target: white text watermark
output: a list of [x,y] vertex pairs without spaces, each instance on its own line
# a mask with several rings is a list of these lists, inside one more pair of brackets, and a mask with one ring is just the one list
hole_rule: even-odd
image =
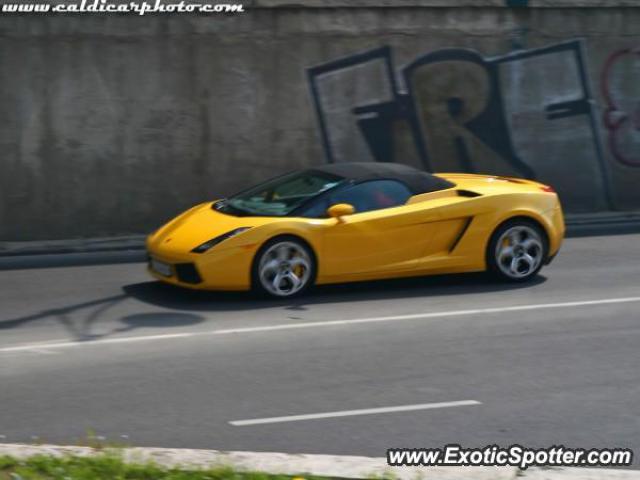
[[81,0],[76,2],[54,3],[40,3],[26,2],[6,3],[2,5],[1,12],[5,14],[15,13],[19,14],[30,13],[38,14],[55,13],[114,13],[143,15],[153,13],[204,13],[208,14],[227,13],[240,13],[245,11],[243,5],[239,3],[198,3],[181,1],[177,2],[167,2],[159,0],[151,1],[137,1],[121,2],[106,0]]

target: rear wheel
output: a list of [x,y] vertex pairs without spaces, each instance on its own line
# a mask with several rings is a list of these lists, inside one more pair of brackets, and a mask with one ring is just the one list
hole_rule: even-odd
[[528,280],[535,276],[541,269],[548,252],[548,242],[545,234],[541,227],[534,222],[523,219],[517,219],[507,222],[500,226],[493,234],[487,250],[487,263],[490,271],[499,278],[514,282],[520,282]]
[[268,242],[263,246],[255,257],[252,274],[254,289],[260,293],[279,298],[287,298],[299,295],[309,288],[315,280],[316,266],[314,255],[306,244],[295,237],[278,237]]

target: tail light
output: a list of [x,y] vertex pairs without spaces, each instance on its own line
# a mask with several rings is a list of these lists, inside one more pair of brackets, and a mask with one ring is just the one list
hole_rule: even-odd
[[553,187],[546,185],[544,185],[540,187],[541,190],[548,193],[556,193]]

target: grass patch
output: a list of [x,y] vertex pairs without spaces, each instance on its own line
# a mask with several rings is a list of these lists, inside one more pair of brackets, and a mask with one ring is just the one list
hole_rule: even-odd
[[327,480],[320,477],[295,477],[284,475],[274,475],[257,472],[236,471],[231,468],[223,467],[208,469],[198,469],[166,468],[154,463],[134,463],[124,462],[118,452],[104,452],[97,455],[86,457],[73,456],[57,457],[42,455],[36,455],[24,460],[19,460],[12,457],[0,456],[0,480]]

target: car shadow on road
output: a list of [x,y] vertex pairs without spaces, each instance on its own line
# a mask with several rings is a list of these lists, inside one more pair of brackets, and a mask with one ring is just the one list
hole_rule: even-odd
[[68,305],[64,307],[42,310],[33,314],[7,319],[0,319],[0,331],[19,327],[32,322],[49,319],[54,319],[67,331],[69,339],[77,341],[89,341],[98,340],[116,333],[126,333],[140,328],[161,327],[182,327],[200,323],[206,320],[201,315],[185,312],[156,312],[131,314],[120,319],[121,326],[110,330],[97,333],[93,329],[110,310],[129,298],[129,294],[124,293],[102,298]]
[[544,283],[547,277],[540,275],[526,283],[508,283],[495,280],[483,273],[473,273],[363,282],[318,286],[300,297],[292,299],[279,299],[263,298],[250,292],[216,292],[185,289],[155,281],[130,284],[123,287],[123,291],[127,296],[151,305],[180,310],[203,311],[246,311],[277,307],[283,307],[289,310],[305,310],[312,305],[349,302],[364,302],[372,300],[388,300],[449,295],[459,295],[483,293],[498,293],[527,288]]
[[[513,284],[496,281],[484,274],[461,274],[457,275],[436,276],[319,286],[299,298],[286,300],[263,298],[248,292],[214,292],[183,289],[155,281],[136,283],[123,286],[121,293],[93,300],[80,302],[61,307],[41,310],[32,314],[8,319],[0,319],[0,331],[20,327],[28,323],[53,318],[68,332],[69,338],[79,341],[98,340],[112,335],[150,327],[177,327],[191,325],[205,321],[204,317],[192,312],[218,312],[251,311],[272,308],[282,308],[293,312],[307,310],[315,305],[338,303],[355,303],[376,300],[392,300],[418,298],[485,293],[498,293],[532,287],[544,283],[547,279],[540,275],[527,283]],[[127,300],[134,300],[144,304],[172,310],[171,312],[140,312],[120,318],[120,325],[112,329],[103,330],[94,328],[117,306]]]

